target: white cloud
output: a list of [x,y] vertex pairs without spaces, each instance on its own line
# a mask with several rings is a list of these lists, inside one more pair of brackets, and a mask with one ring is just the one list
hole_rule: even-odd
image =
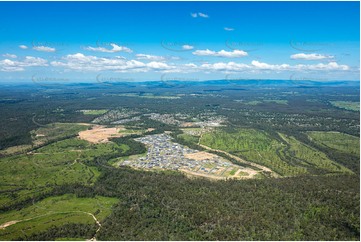
[[23,49],[27,49],[29,48],[25,45],[19,45],[19,48]]
[[198,56],[208,56],[225,57],[230,58],[243,57],[248,55],[248,53],[244,51],[240,50],[227,51],[223,50],[216,52],[218,51],[214,51],[207,49],[205,50],[198,50],[191,53]]
[[234,28],[225,27],[224,30],[227,31],[234,31]]
[[9,58],[13,58],[14,59],[18,57],[14,54],[10,54],[6,53],[7,54],[3,54],[3,56]]
[[255,60],[251,62],[251,65],[241,63],[229,62],[228,63],[220,62],[211,64],[207,63],[199,66],[195,66],[193,64],[192,68],[204,71],[232,71],[236,72],[248,70],[250,71],[259,70],[287,71],[345,71],[350,70],[350,67],[346,65],[340,65],[335,62],[331,62],[326,64],[322,63],[310,65],[296,65],[292,66],[288,64],[273,64],[263,63]]
[[290,65],[286,64],[277,65],[264,63],[254,60],[251,63],[254,67],[258,69],[269,70],[286,70],[290,68]]
[[334,56],[329,56],[315,53],[307,54],[303,53],[299,53],[297,54],[291,55],[290,58],[293,59],[311,60],[315,60],[330,59],[334,58]]
[[96,51],[108,53],[113,53],[122,51],[125,52],[130,53],[134,52],[129,48],[124,46],[119,46],[115,44],[111,43],[113,44],[109,44],[112,46],[112,49],[108,49],[103,47],[93,47],[89,46],[84,48],[86,50],[92,51]]
[[191,17],[195,18],[199,15],[196,13],[191,13],[191,15],[190,13]]
[[223,71],[221,72],[228,71],[241,71],[249,69],[250,67],[249,65],[241,63],[229,62],[227,63],[221,62],[217,63],[213,63],[213,64],[206,63],[199,66],[199,69],[205,71]]
[[300,64],[295,66],[296,69],[301,70],[307,70],[326,71],[346,71],[350,70],[350,67],[346,65],[339,65],[338,63],[334,62],[330,62],[326,64],[322,63],[311,65],[304,65]]
[[14,61],[9,59],[0,60],[0,70],[3,71],[9,72],[18,71],[24,71],[26,67],[49,66],[47,65],[48,61],[44,59],[37,57],[27,56],[23,59],[18,61]]
[[38,51],[47,52],[55,52],[56,50],[55,48],[44,46],[33,46],[33,49]]
[[62,58],[62,61],[55,61],[51,62],[51,66],[62,67],[69,69],[81,71],[105,71],[107,70],[119,72],[144,72],[153,70],[154,71],[170,70],[176,68],[163,62],[153,61],[149,63],[144,63],[140,61],[136,60],[127,60],[120,58],[108,58],[92,56],[87,56],[81,53],[76,54],[68,55]]
[[208,18],[210,17],[206,14],[200,12],[199,11],[198,16],[204,18]]
[[183,45],[182,48],[184,50],[190,50],[194,49],[194,46],[188,45]]
[[149,55],[145,54],[136,54],[136,58],[140,60],[144,60],[159,61],[165,61],[166,58],[162,56]]

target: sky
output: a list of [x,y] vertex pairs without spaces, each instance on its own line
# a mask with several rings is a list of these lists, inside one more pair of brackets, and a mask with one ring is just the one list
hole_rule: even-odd
[[178,80],[193,81],[226,79],[231,80],[258,79],[307,80],[329,81],[338,80],[360,80],[360,43],[359,2],[51,2],[0,2],[0,82],[18,81],[49,82],[81,82],[164,81]]

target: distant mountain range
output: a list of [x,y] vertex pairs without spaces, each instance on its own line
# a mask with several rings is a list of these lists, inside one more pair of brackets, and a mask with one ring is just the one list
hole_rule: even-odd
[[62,86],[71,86],[96,87],[100,85],[105,87],[118,86],[134,87],[139,86],[147,87],[168,88],[177,87],[179,88],[187,86],[211,86],[250,87],[254,86],[291,87],[360,87],[360,81],[322,81],[300,80],[254,80],[248,79],[246,80],[217,80],[195,81],[180,81],[176,80],[164,81],[153,81],[131,82],[65,82],[61,83],[61,82],[32,83],[26,82],[7,82],[1,83],[0,81],[0,86],[20,86],[37,85],[47,87],[54,87],[60,84]]

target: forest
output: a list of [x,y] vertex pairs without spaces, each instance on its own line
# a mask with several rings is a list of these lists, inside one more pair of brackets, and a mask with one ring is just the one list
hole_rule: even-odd
[[[214,81],[205,83],[156,82],[112,85],[70,84],[59,88],[30,85],[5,85],[0,88],[0,162],[3,167],[0,172],[0,240],[86,240],[94,238],[98,240],[360,240],[360,192],[359,112],[355,103],[359,102],[359,85],[341,82],[328,84],[306,83],[299,84],[277,81],[255,85],[234,82]],[[168,132],[175,142],[197,150],[219,155],[237,165],[259,170],[258,165],[265,166],[276,173],[278,177],[263,173],[255,179],[235,179],[217,180],[189,177],[179,171],[169,170],[145,170],[122,166],[116,167],[111,164],[114,159],[145,153],[149,147],[133,139],[146,135],[159,134]],[[78,132],[89,130],[96,125],[116,127],[118,120],[123,121],[122,137],[110,137],[109,142],[93,143],[78,138]],[[119,120],[107,119],[110,113],[121,113]],[[176,122],[196,125],[191,129]],[[219,126],[209,126],[218,120],[222,120]],[[237,157],[253,163],[242,163]],[[209,151],[207,147],[218,150]]]

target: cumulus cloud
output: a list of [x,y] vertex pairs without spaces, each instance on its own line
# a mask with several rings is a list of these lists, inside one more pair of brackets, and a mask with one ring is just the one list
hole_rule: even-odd
[[346,71],[350,70],[350,67],[346,65],[341,65],[336,62],[330,62],[326,64],[322,63],[311,65],[304,65],[300,64],[295,66],[297,70],[306,70],[325,71]]
[[166,58],[162,56],[149,55],[145,54],[136,54],[136,58],[140,60],[144,60],[157,61],[165,61]]
[[234,28],[225,27],[224,30],[227,31],[234,31]]
[[57,67],[63,67],[69,69],[81,71],[107,71],[105,70],[120,72],[126,72],[130,71],[135,72],[157,71],[170,70],[176,68],[174,67],[162,62],[153,61],[149,63],[145,63],[137,60],[127,60],[119,58],[108,58],[92,56],[87,56],[81,53],[77,53],[68,55],[62,58],[62,61],[55,61],[51,62],[51,65]]
[[27,49],[29,48],[25,45],[19,45],[19,48],[23,49]]
[[[224,73],[249,71],[250,72],[266,72],[273,71],[277,72],[290,71],[294,72],[321,71],[327,72],[336,71],[347,71],[351,70],[350,66],[339,64],[335,62],[312,64],[299,64],[295,65],[285,64],[276,64],[261,62],[254,59],[251,63],[223,62],[195,64],[191,62],[179,64],[167,63],[163,56],[158,56],[142,54],[136,54],[137,60],[128,60],[121,56],[113,57],[101,57],[89,55],[85,55],[82,53],[76,53],[63,56],[60,60],[49,62],[52,67],[60,68],[66,71],[103,71],[126,72],[161,72],[165,73],[172,72],[181,72],[183,73],[198,72],[208,73],[213,72],[224,72]],[[27,56],[19,60],[19,57],[12,59],[9,57],[0,61],[0,70],[8,72],[19,71],[24,71],[28,67],[45,67],[49,66],[48,61],[38,57]],[[227,57],[237,55],[241,53],[221,51],[217,52],[206,50],[205,53],[200,53],[206,55],[225,56]]]
[[303,53],[299,53],[297,54],[291,55],[290,58],[293,59],[298,60],[296,59],[307,60],[315,60],[330,59],[334,58],[334,56],[330,56],[314,53],[307,54]]
[[14,59],[18,57],[14,54],[9,54],[7,53],[2,55],[5,57]]
[[254,67],[258,69],[269,70],[286,70],[290,68],[290,65],[286,64],[277,65],[264,63],[254,60],[251,63]]
[[194,46],[188,45],[183,45],[182,48],[184,50],[190,50],[194,49]]
[[197,50],[191,53],[198,56],[214,56],[219,57],[234,58],[247,56],[248,54],[247,52],[240,50],[227,51],[223,50],[216,52],[218,51],[214,51],[208,49],[204,50]]
[[33,49],[38,51],[47,52],[55,52],[56,50],[55,48],[44,46],[33,46]]
[[112,49],[108,49],[103,47],[93,47],[89,46],[84,48],[85,50],[94,51],[109,53],[122,52],[132,53],[133,52],[130,48],[123,46],[119,46],[116,44],[112,44],[114,43],[110,44],[112,47]]
[[26,56],[24,59],[16,61],[8,59],[0,60],[0,70],[3,71],[9,72],[18,71],[24,71],[26,67],[49,66],[47,65],[48,61],[44,59],[38,57]]
[[190,13],[191,17],[195,18],[199,15],[196,13],[191,13],[191,15]]
[[310,65],[304,65],[298,64],[300,65],[278,64],[270,64],[257,61],[253,60],[249,66],[249,64],[230,62],[227,63],[223,62],[214,63],[210,64],[208,63],[197,66],[193,64],[192,68],[204,71],[220,71],[225,72],[229,71],[236,72],[246,71],[247,70],[252,71],[256,70],[263,71],[261,70],[267,71],[271,70],[276,71],[345,71],[350,70],[350,67],[346,65],[340,65],[335,62],[331,62],[326,64],[322,63]]
[[199,66],[199,69],[205,71],[223,71],[221,72],[230,71],[241,71],[249,69],[250,67],[249,65],[241,63],[230,62],[226,63],[222,62],[217,62],[219,63],[211,63],[213,64],[207,63],[203,64]]

